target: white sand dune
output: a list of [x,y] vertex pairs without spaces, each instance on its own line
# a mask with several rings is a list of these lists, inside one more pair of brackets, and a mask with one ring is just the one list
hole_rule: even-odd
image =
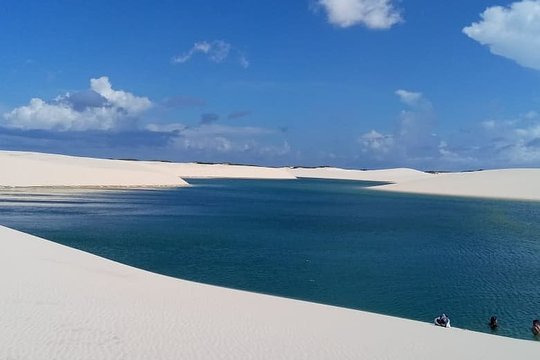
[[273,359],[521,359],[538,357],[540,343],[494,336],[457,329],[442,329],[429,324],[357,311],[227,289],[170,278],[130,267],[0,226],[0,359],[36,360],[63,359]]
[[290,168],[288,171],[297,177],[302,178],[340,179],[345,180],[350,180],[373,181],[399,183],[418,179],[431,178],[433,174],[430,174],[412,169],[404,168],[377,170],[353,170],[328,167],[320,167],[318,168]]
[[177,176],[148,169],[144,166],[135,162],[77,157],[50,154],[21,152],[0,151],[0,187],[31,187],[44,186],[51,187],[58,186],[101,187],[133,187],[156,186],[187,186],[186,182]]
[[272,179],[316,178],[389,182],[390,184],[370,188],[377,190],[440,195],[529,200],[540,200],[540,169],[514,169],[492,170],[464,173],[453,173],[431,174],[411,169],[404,168],[380,170],[353,170],[334,168],[280,168],[219,164],[173,163],[138,161],[109,160],[39,153],[0,151],[0,187],[129,187],[184,186],[188,185],[182,178],[227,178]]
[[[540,349],[539,343],[494,336],[457,329],[442,329],[429,324],[363,312],[221,288],[170,278],[130,267],[0,226],[0,359],[297,359],[500,359],[537,357]],[[159,163],[94,159],[45,154],[1,151],[0,156],[0,187],[186,186],[181,177],[293,179],[299,177],[393,182],[377,189],[447,195],[478,196],[523,199],[540,199],[540,169],[505,170],[433,175],[409,169],[366,171],[329,168],[307,169],[276,169],[245,166]],[[16,198],[22,190],[9,190],[8,195]]]
[[503,169],[499,170],[488,170],[475,172],[453,173],[444,173],[432,175],[428,177],[405,181],[398,181],[394,184],[385,185],[372,188],[380,190],[424,194],[455,196],[477,197],[507,199],[526,200],[540,200],[540,169]]
[[280,168],[274,168],[257,166],[217,164],[183,163],[146,162],[145,162],[141,163],[151,169],[156,169],[160,171],[187,179],[192,178],[232,178],[255,179],[295,179],[297,178],[286,169]]
[[295,179],[294,175],[284,169],[264,167],[218,164],[174,163],[99,159],[40,153],[24,152],[0,151],[0,187],[135,187],[184,186],[189,185],[181,178],[237,178],[260,179]]
[[435,195],[473,197],[522,200],[540,200],[540,169],[510,169],[490,170],[471,172],[447,173],[432,174],[406,168],[379,170],[348,170],[336,168],[292,168],[288,171],[300,178],[316,178],[389,182],[391,184],[376,186],[368,189],[376,190]]

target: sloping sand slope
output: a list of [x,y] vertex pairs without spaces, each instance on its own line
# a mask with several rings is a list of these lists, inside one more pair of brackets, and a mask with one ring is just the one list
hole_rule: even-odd
[[25,152],[0,151],[0,187],[68,186],[105,187],[183,186],[188,184],[180,178],[236,178],[259,179],[296,179],[293,175],[284,169],[280,168],[217,164],[173,163],[113,160],[66,156],[62,155]]
[[372,188],[380,190],[412,193],[442,195],[495,198],[508,199],[531,200],[540,200],[540,169],[503,169],[499,170],[490,170],[475,172],[437,174],[428,177],[410,181],[399,182],[395,184],[385,185]]
[[184,186],[188,184],[177,176],[161,172],[151,170],[135,162],[77,157],[37,153],[0,151],[0,187],[63,186],[107,186],[130,187],[157,186]]
[[129,267],[0,226],[0,359],[38,360],[61,359],[235,359],[499,359],[536,358],[540,350],[539,343],[487,335],[456,329],[442,329],[429,324],[373,314],[215,287],[170,278]]

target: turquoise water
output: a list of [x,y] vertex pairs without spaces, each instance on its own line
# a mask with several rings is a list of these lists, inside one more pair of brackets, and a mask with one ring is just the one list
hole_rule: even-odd
[[533,318],[540,318],[540,203],[418,196],[377,192],[365,188],[372,183],[345,181],[308,180],[289,181],[217,180],[196,180],[190,188],[159,190],[122,190],[79,193],[66,190],[52,190],[31,194],[7,190],[0,194],[0,223],[105,257],[151,271],[201,282],[393,315],[428,322],[442,312],[448,314],[454,326],[489,333],[487,322],[492,313],[498,316],[501,328],[495,334],[532,340],[529,328]]

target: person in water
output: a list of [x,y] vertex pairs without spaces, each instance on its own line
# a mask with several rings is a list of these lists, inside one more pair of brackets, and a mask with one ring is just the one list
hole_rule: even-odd
[[540,320],[536,319],[534,320],[533,321],[531,330],[534,335],[536,336],[540,335]]
[[492,316],[490,319],[489,326],[492,330],[496,330],[498,327],[498,323],[497,318],[496,316]]
[[436,318],[435,320],[435,324],[439,326],[446,327],[450,328],[450,320],[443,312],[443,314]]

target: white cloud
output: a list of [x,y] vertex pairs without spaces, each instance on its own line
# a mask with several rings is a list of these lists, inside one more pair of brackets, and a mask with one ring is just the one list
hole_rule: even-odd
[[344,28],[356,25],[363,25],[370,29],[389,29],[394,25],[402,21],[400,13],[393,5],[391,0],[319,0],[317,3],[325,9],[330,23]]
[[494,120],[488,120],[480,123],[480,133],[479,140],[484,142],[481,148],[482,154],[478,154],[484,157],[486,161],[491,161],[504,166],[538,166],[540,163],[540,120],[536,115],[536,111],[530,111],[510,119],[496,121]]
[[289,143],[275,144],[275,137],[279,132],[275,130],[266,128],[245,126],[229,126],[212,123],[208,124],[203,124],[191,127],[176,123],[171,124],[150,124],[146,126],[146,130],[162,132],[178,131],[177,136],[172,140],[172,144],[175,148],[190,151],[209,153],[249,153],[263,156],[280,156],[284,155],[290,151]]
[[224,61],[229,55],[232,46],[228,43],[220,40],[216,40],[218,41],[206,42],[208,41],[196,42],[190,50],[183,54],[177,56],[172,59],[173,63],[184,63],[188,61],[195,55],[199,53],[207,55],[210,60],[216,63],[220,63]]
[[446,141],[441,140],[438,146],[439,156],[440,154],[440,161],[443,163],[452,164],[459,164],[467,166],[470,166],[476,163],[476,158],[472,157],[465,154],[462,154],[456,151],[452,151]]
[[418,92],[413,92],[401,89],[399,89],[394,93],[399,97],[400,101],[410,106],[415,106],[419,104],[423,99],[423,97],[422,93]]
[[178,123],[164,124],[156,124],[152,123],[145,126],[146,130],[154,132],[179,132],[187,129],[188,128],[186,125]]
[[[441,155],[440,148],[440,138],[434,133],[435,125],[435,116],[430,102],[419,92],[413,92],[399,89],[395,93],[399,99],[412,109],[401,111],[395,131],[391,133],[387,134],[374,130],[364,134],[358,140],[361,146],[361,150],[365,155],[369,155],[374,159],[379,161],[383,160],[413,164],[415,163],[423,163]],[[445,144],[445,151],[447,147]]]
[[215,63],[221,63],[227,60],[232,53],[237,55],[239,65],[245,68],[249,67],[250,63],[245,54],[241,53],[232,46],[231,44],[221,40],[216,40],[212,41],[205,41],[197,42],[186,52],[180,55],[173,57],[172,62],[174,64],[182,64],[188,62],[191,58],[197,54],[205,54],[209,60]]
[[91,89],[108,100],[113,107],[120,108],[131,114],[139,113],[146,110],[151,107],[152,103],[147,97],[138,97],[128,92],[113,89],[108,77],[103,76],[99,78],[90,80]]
[[382,134],[372,129],[371,131],[362,135],[358,140],[362,147],[362,152],[368,152],[373,153],[376,157],[380,157],[387,154],[393,149],[394,145],[394,135]]
[[75,130],[108,130],[123,126],[132,121],[138,115],[152,106],[152,102],[146,97],[138,97],[128,92],[112,89],[108,77],[103,77],[96,79],[91,79],[91,90],[75,93],[70,93],[57,97],[54,101],[48,102],[38,98],[31,99],[28,105],[18,107],[3,114],[3,125],[11,128],[26,129],[56,130],[60,131]]
[[496,122],[493,120],[486,120],[481,123],[481,125],[484,129],[489,130],[494,129],[496,126]]
[[540,70],[540,1],[534,0],[522,0],[524,1],[514,2],[508,7],[497,6],[489,7],[481,15],[481,20],[462,29],[466,35],[484,45],[488,46],[492,53],[498,55],[511,59],[523,66],[538,70]]

